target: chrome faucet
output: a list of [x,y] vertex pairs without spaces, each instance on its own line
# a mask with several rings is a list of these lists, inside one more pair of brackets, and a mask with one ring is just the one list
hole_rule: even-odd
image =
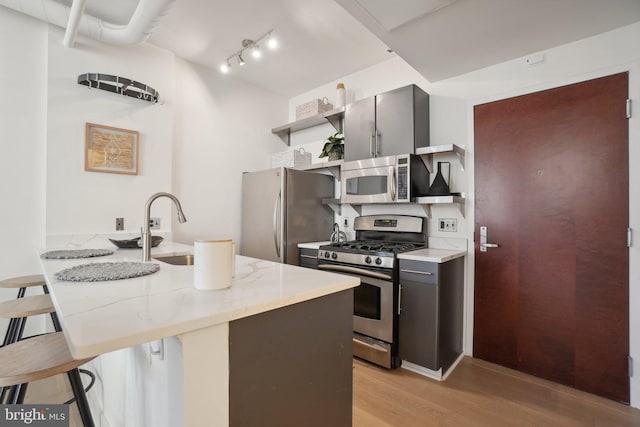
[[172,200],[176,207],[178,220],[181,224],[187,222],[178,199],[172,194],[164,192],[160,192],[152,195],[146,203],[142,235],[142,240],[143,262],[151,261],[150,251],[151,253],[151,241],[152,241],[150,229],[150,212],[152,203],[157,199],[161,197],[166,197]]

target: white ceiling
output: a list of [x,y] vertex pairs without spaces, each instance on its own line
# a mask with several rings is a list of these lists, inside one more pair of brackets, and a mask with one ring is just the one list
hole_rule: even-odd
[[[451,77],[581,39],[640,21],[640,0],[458,0],[430,14],[419,16],[403,25],[388,31],[377,21],[375,14],[385,14],[391,12],[372,8],[368,12],[362,5],[368,4],[363,0],[335,0],[340,4],[419,72],[432,82]],[[385,2],[388,9],[401,7],[401,3],[411,4],[422,0],[397,0]]]
[[239,78],[287,96],[293,96],[380,62],[390,57],[386,46],[332,0],[271,0],[267,1],[247,0],[222,1],[200,0],[177,0],[151,37],[148,42],[168,49],[193,62],[210,67],[217,73],[225,59],[242,48],[242,39],[257,39],[271,29],[279,42],[278,50],[266,52],[258,62],[245,56],[246,66],[240,67],[233,61],[228,77]]
[[[227,78],[238,78],[286,96],[294,96],[390,58],[389,47],[429,80],[433,82],[511,59],[523,56],[640,21],[640,0],[455,0],[362,0],[176,0],[151,36],[148,42],[172,51],[181,57],[210,68],[216,73],[226,58],[239,50],[243,39],[255,39],[272,29],[280,44],[276,51],[268,52],[256,63],[248,57],[246,66],[238,67],[234,62]],[[86,12],[114,23],[126,24],[137,4],[137,0],[87,0]],[[436,10],[425,14],[427,3],[432,4]],[[73,0],[57,0],[69,4]]]

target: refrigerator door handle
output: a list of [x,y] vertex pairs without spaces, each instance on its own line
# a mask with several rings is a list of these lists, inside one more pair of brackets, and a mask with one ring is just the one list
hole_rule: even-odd
[[276,250],[276,254],[279,259],[280,257],[280,246],[279,246],[277,229],[278,221],[278,217],[277,213],[278,211],[278,207],[281,201],[282,191],[280,190],[276,199],[275,202],[273,214],[273,231],[274,243]]

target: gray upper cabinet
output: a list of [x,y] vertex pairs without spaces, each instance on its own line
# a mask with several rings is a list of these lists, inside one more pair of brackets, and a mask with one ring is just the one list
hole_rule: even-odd
[[414,85],[410,85],[355,102],[346,106],[344,127],[345,143],[345,161],[350,161],[401,154],[414,153],[416,148],[429,146],[429,95],[418,87]]

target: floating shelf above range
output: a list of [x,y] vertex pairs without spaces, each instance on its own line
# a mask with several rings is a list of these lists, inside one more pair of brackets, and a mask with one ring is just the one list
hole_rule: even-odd
[[311,117],[295,121],[285,125],[278,127],[272,129],[272,133],[278,135],[285,144],[290,145],[290,133],[320,125],[328,122],[339,132],[343,131],[344,106],[312,117]]
[[322,199],[322,204],[330,207],[337,215],[342,215],[342,205],[350,205],[360,216],[362,205],[388,205],[403,206],[420,205],[424,210],[428,218],[432,218],[431,210],[431,206],[436,205],[457,204],[463,218],[465,217],[464,209],[465,203],[465,198],[460,196],[428,196],[424,197],[419,197],[410,203],[387,203],[385,204],[369,203],[356,204],[342,203],[340,199],[336,198],[332,198]]

